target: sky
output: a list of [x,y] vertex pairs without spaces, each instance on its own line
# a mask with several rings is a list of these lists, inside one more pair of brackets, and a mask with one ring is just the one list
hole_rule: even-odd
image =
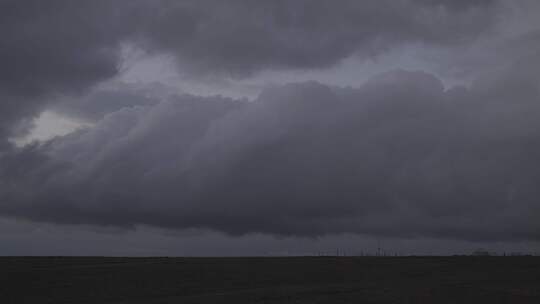
[[481,247],[496,252],[540,252],[540,94],[540,2],[533,0],[369,0],[365,1],[281,0],[185,0],[106,0],[80,1],[0,0],[0,255],[47,255],[202,256],[352,254],[375,253],[379,246],[390,254],[467,254]]

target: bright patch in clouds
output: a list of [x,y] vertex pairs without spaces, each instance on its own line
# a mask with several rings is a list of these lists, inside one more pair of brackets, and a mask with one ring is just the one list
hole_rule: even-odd
[[34,126],[28,134],[24,136],[11,139],[18,146],[23,146],[36,141],[45,141],[53,138],[57,136],[62,136],[75,131],[81,128],[89,126],[88,123],[78,121],[65,116],[63,116],[51,111],[43,111],[34,121]]

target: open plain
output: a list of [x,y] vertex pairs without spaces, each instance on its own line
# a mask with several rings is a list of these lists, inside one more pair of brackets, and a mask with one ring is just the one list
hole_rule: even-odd
[[116,258],[94,257],[0,257],[0,297],[2,303],[82,303],[281,303],[492,303],[540,303],[540,258],[536,257],[462,257],[287,257],[241,258]]

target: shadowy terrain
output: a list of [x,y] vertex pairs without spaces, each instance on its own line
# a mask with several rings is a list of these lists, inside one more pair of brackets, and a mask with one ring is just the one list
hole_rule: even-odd
[[491,303],[540,303],[540,258],[536,257],[294,257],[272,258],[111,258],[89,257],[0,257],[0,303],[218,303]]

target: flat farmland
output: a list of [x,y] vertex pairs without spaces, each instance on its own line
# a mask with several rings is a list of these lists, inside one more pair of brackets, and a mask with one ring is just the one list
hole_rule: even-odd
[[536,303],[540,303],[540,257],[285,257],[251,258],[120,258],[98,257],[2,257],[0,261],[0,303],[218,303]]

